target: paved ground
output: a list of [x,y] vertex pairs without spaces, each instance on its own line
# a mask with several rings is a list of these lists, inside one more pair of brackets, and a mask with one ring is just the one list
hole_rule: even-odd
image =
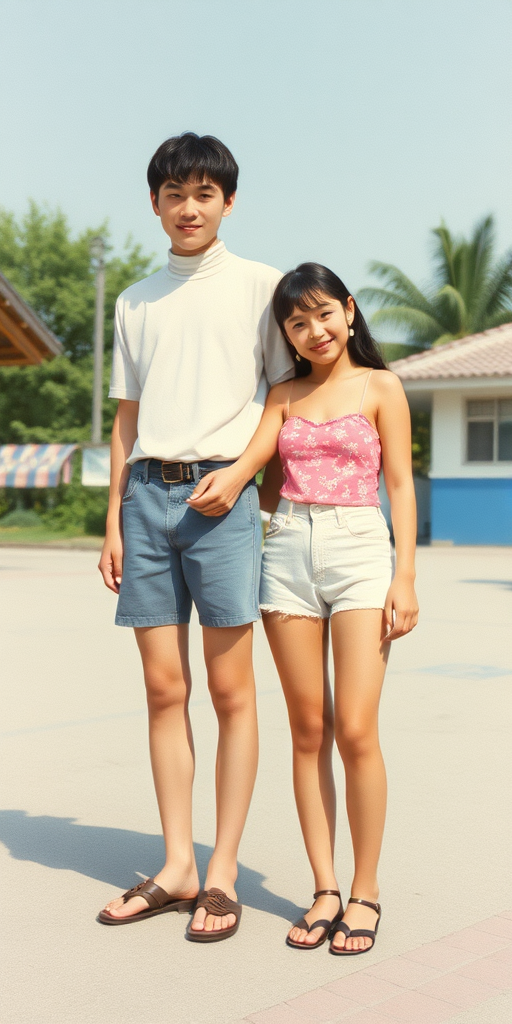
[[[311,882],[295,817],[290,783],[290,746],[284,704],[262,633],[257,631],[256,652],[262,746],[260,774],[240,857],[239,894],[245,905],[241,928],[235,939],[207,947],[184,942],[185,916],[169,915],[125,928],[105,928],[95,922],[95,913],[113,893],[158,870],[162,850],[146,750],[145,714],[138,657],[130,631],[113,627],[114,598],[101,585],[94,552],[0,549],[3,690],[0,837],[5,948],[0,959],[8,980],[2,986],[3,1024],[228,1024],[243,1020],[264,1024],[353,1018],[359,1024],[448,1020],[462,1024],[507,1024],[512,1018],[510,913],[512,902],[509,764],[512,668],[509,655],[512,553],[504,549],[422,549],[418,558],[422,621],[415,634],[394,644],[382,708],[382,734],[390,781],[390,807],[381,874],[382,925],[375,950],[363,958],[333,958],[324,947],[307,955],[284,947],[286,926],[311,900]],[[192,658],[195,669],[193,713],[198,755],[195,809],[198,861],[204,866],[213,836],[213,762],[215,726],[201,666],[199,629],[192,632]],[[350,875],[347,828],[340,808],[338,858],[345,891]]]

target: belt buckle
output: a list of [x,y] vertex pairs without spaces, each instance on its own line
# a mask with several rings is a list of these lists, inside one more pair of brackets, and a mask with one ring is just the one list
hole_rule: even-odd
[[163,461],[161,468],[162,478],[165,483],[172,484],[176,484],[184,482],[189,482],[193,480],[193,475],[191,472],[190,466],[186,463],[178,462],[167,462]]
[[183,468],[181,463],[162,462],[161,470],[162,478],[165,483],[172,484],[182,482],[183,476]]

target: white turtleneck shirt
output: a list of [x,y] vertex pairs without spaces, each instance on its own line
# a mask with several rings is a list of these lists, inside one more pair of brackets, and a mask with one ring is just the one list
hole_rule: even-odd
[[116,306],[113,362],[109,397],[139,401],[138,436],[128,463],[151,457],[164,460],[189,462],[211,459],[223,461],[239,458],[259,424],[269,386],[292,377],[295,370],[271,310],[271,298],[282,273],[268,266],[229,254],[223,242],[219,242],[199,256],[182,257],[169,252],[168,266],[128,288],[119,296]]

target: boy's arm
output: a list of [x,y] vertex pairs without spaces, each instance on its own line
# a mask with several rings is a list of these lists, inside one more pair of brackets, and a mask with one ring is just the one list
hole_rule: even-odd
[[240,457],[233,465],[206,475],[199,482],[190,498],[188,503],[203,514],[209,516],[220,516],[232,508],[245,484],[264,466],[268,463],[276,451],[279,432],[283,423],[283,414],[290,384],[277,384],[269,393],[260,424],[248,446]]
[[130,467],[127,463],[137,437],[137,426],[139,406],[138,401],[120,400],[114,421],[111,440],[111,466],[109,500],[106,524],[106,535],[98,567],[102,574],[105,585],[115,593],[118,593],[122,575],[123,547],[121,515],[121,500],[126,488]]

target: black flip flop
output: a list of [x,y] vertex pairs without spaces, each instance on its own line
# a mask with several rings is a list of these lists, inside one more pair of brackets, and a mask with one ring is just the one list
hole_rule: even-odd
[[286,940],[286,944],[294,948],[313,950],[324,944],[324,943],[331,934],[333,926],[340,920],[343,915],[343,907],[340,892],[336,890],[322,890],[314,893],[314,900],[323,895],[333,895],[338,897],[340,901],[340,909],[338,913],[332,920],[324,919],[320,919],[309,925],[305,918],[303,917],[292,925],[308,932],[308,933],[319,927],[324,927],[325,933],[315,943],[309,944],[294,941],[287,936]]
[[353,937],[367,937],[372,939],[372,945],[363,949],[354,949],[348,950],[344,948],[337,948],[333,947],[332,940],[328,951],[334,955],[352,956],[368,952],[374,948],[377,933],[382,911],[380,904],[371,902],[361,899],[351,897],[348,902],[360,904],[370,908],[376,912],[378,916],[376,921],[375,930],[361,929],[357,929],[351,930],[343,921],[339,921],[333,930],[331,940],[337,932],[342,931],[346,938]]

